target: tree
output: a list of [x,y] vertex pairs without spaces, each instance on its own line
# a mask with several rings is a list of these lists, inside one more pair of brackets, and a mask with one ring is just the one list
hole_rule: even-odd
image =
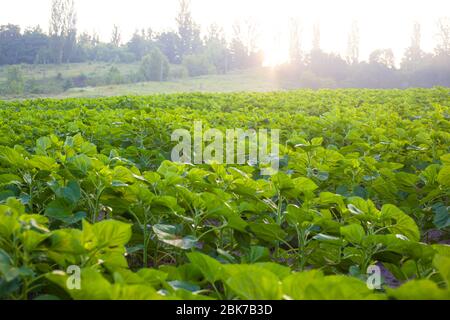
[[352,24],[350,33],[348,38],[347,59],[346,59],[348,64],[355,64],[359,63],[359,56],[360,54],[359,49],[360,41],[359,26],[357,21],[353,21]]
[[384,66],[389,69],[394,69],[395,67],[395,61],[394,54],[392,50],[393,49],[377,49],[370,54],[369,58],[369,62],[372,64],[378,64]]
[[48,51],[49,39],[47,35],[43,33],[42,29],[38,26],[26,29],[22,37],[22,51],[18,62],[31,64],[40,62],[41,61],[45,63],[49,58]]
[[422,60],[425,55],[421,48],[421,27],[420,23],[416,22],[413,25],[413,31],[411,39],[411,44],[406,50],[404,56],[402,60],[401,68],[409,71],[414,70],[419,66]]
[[320,25],[319,23],[315,23],[313,27],[313,31],[312,46],[312,51],[320,51],[321,49],[321,36]]
[[181,56],[198,53],[202,45],[200,37],[200,28],[194,21],[192,17],[191,10],[190,6],[191,4],[189,0],[179,0],[179,11],[176,20],[180,42],[179,48]]
[[179,35],[175,32],[170,31],[164,32],[156,35],[155,40],[156,44],[158,47],[168,59],[170,63],[175,64],[180,64],[182,60],[180,51],[179,47],[180,41]]
[[290,34],[289,43],[289,52],[290,62],[296,65],[300,64],[302,60],[301,41],[301,31],[300,22],[296,19],[291,19],[289,25],[289,31],[290,29],[289,36]]
[[133,35],[131,40],[127,43],[128,50],[132,53],[133,53],[136,59],[137,60],[141,60],[146,54],[149,50],[149,44],[146,40],[145,34],[140,34],[137,30]]
[[439,19],[437,24],[438,30],[437,36],[438,40],[438,44],[435,50],[437,55],[450,55],[450,18],[445,17],[447,18],[443,18]]
[[233,27],[233,35],[230,46],[231,61],[231,65],[233,69],[239,69],[243,68],[247,64],[248,56],[248,51],[241,38],[240,30],[240,26],[236,23]]
[[9,64],[15,64],[19,63],[19,54],[21,50],[21,39],[22,37],[20,27],[12,24],[0,26],[0,65]]
[[213,24],[208,28],[208,32],[205,38],[205,53],[208,59],[215,67],[218,72],[223,73],[227,73],[229,66],[229,53],[227,47],[227,42],[225,38],[224,32],[222,28],[215,24]]
[[168,77],[169,73],[169,63],[167,59],[164,55],[157,47],[151,50],[150,54],[144,57],[141,63],[141,67],[140,68],[141,74],[145,80],[152,81],[166,81]]
[[52,0],[50,27],[49,33],[51,38],[52,50],[54,57],[55,63],[61,63],[65,60],[69,62],[76,43],[76,37],[77,33],[76,24],[77,20],[74,0]]
[[111,41],[111,44],[115,47],[119,47],[121,44],[121,33],[119,28],[116,24],[115,26],[114,24],[113,29]]
[[255,20],[247,19],[243,21],[236,21],[233,25],[233,35],[230,48],[231,52],[232,64],[233,68],[244,68],[248,67],[253,66],[261,62],[261,56],[257,49],[257,41],[259,37],[258,29]]

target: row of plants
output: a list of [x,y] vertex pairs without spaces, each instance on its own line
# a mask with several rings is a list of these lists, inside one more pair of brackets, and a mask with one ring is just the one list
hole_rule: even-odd
[[[448,242],[450,179],[449,90],[437,88],[430,90],[384,91],[369,90],[307,91],[259,94],[185,94],[164,96],[0,102],[0,253],[0,297],[6,299],[450,299],[450,249]],[[174,143],[169,139],[173,130],[181,128],[191,129],[194,121],[201,119],[207,128],[281,128],[280,171],[272,176],[261,176],[258,162],[244,165],[200,164],[179,164],[168,161]],[[384,278],[379,287],[369,288],[372,267],[382,270]],[[80,273],[80,288],[72,288],[74,266]]]

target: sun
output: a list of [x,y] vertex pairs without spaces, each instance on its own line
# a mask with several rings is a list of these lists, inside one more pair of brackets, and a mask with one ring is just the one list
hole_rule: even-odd
[[289,62],[289,51],[288,46],[289,48],[288,40],[280,33],[273,33],[267,35],[265,39],[263,39],[262,46],[263,54],[264,58],[263,62],[263,66],[268,67],[273,67]]
[[263,52],[264,58],[263,62],[263,66],[268,67],[275,67],[283,64],[288,62],[289,58],[287,52],[284,51],[276,48],[271,48],[267,49],[264,49]]

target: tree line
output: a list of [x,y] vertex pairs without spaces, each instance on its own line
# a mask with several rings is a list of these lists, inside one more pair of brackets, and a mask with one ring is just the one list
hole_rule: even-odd
[[[227,42],[223,29],[216,25],[210,26],[206,35],[202,38],[199,26],[192,17],[189,0],[179,0],[179,13],[176,18],[177,30],[160,32],[156,32],[151,29],[141,30],[135,32],[129,41],[123,44],[120,30],[118,26],[113,27],[111,39],[108,43],[101,42],[97,34],[83,33],[79,34],[77,28],[77,16],[73,0],[52,0],[49,32],[45,33],[39,26],[22,31],[19,26],[11,24],[0,26],[0,65],[29,64],[50,64],[73,63],[93,61],[129,63],[146,59],[160,59],[152,64],[159,63],[160,67],[168,64],[179,65],[184,63],[190,76],[211,73],[225,73],[232,69],[252,67],[262,64],[262,53],[254,46],[250,46],[246,37],[253,27],[252,23],[244,23],[234,28],[234,34],[231,42]],[[165,80],[158,77],[154,80]],[[162,76],[168,72],[164,71]]]
[[[31,64],[56,64],[94,61],[118,63],[140,62],[140,73],[133,81],[164,81],[169,79],[169,69],[173,77],[194,76],[217,73],[226,73],[231,70],[249,68],[263,65],[263,54],[256,45],[259,32],[256,24],[250,20],[234,24],[232,38],[228,41],[223,29],[216,25],[210,26],[203,37],[200,31],[200,25],[193,20],[189,0],[179,0],[179,8],[176,18],[176,30],[157,32],[150,29],[136,31],[128,42],[124,43],[119,26],[113,26],[110,42],[102,42],[97,34],[79,33],[77,27],[77,14],[75,8],[75,0],[52,0],[49,32],[44,32],[39,26],[22,30],[19,26],[11,24],[0,26],[0,65]],[[303,49],[302,28],[300,21],[292,20],[289,27],[290,41],[290,58],[288,62],[278,67],[276,73],[281,82],[285,82],[297,87],[396,87],[450,85],[450,19],[444,18],[437,22],[436,34],[438,42],[433,53],[423,52],[421,45],[421,24],[415,23],[413,27],[410,46],[405,50],[400,67],[396,66],[394,55],[392,49],[379,49],[372,52],[368,61],[361,61],[360,56],[360,36],[358,22],[354,22],[349,33],[347,54],[343,56],[321,50],[320,25],[315,25],[313,29],[312,49],[308,51]],[[111,70],[113,77],[117,70]]]
[[406,88],[404,87],[414,87],[450,86],[450,18],[440,18],[436,24],[436,34],[437,42],[434,52],[425,52],[422,48],[421,23],[415,22],[412,28],[410,44],[406,49],[398,68],[393,50],[388,48],[374,50],[370,55],[368,61],[361,61],[360,56],[360,34],[357,21],[353,21],[348,38],[347,53],[344,58],[337,54],[322,51],[320,43],[320,26],[314,25],[313,32],[312,49],[308,52],[302,51],[301,22],[294,20],[290,22],[290,63],[280,67],[278,73],[280,81],[289,81],[295,86],[314,88],[332,87]]

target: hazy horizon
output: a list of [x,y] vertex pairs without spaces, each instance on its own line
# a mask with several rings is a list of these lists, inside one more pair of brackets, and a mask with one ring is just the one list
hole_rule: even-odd
[[[244,1],[232,0],[225,1],[213,0],[191,0],[193,18],[201,25],[203,33],[211,23],[215,23],[224,28],[227,36],[231,36],[233,23],[239,20],[252,19],[258,24],[260,31],[258,45],[271,59],[285,60],[288,56],[288,23],[291,18],[299,19],[303,27],[302,37],[303,49],[308,50],[311,46],[312,26],[319,22],[321,29],[321,47],[326,51],[338,53],[345,56],[347,48],[347,40],[352,21],[357,20],[359,24],[361,39],[360,47],[361,59],[365,61],[373,50],[381,48],[392,48],[398,63],[405,49],[409,46],[413,22],[418,21],[422,26],[422,49],[431,52],[435,46],[436,23],[439,18],[450,15],[450,0],[428,0],[366,1],[346,0],[338,2],[332,0],[306,1],[278,0],[248,0]],[[155,31],[171,30],[175,28],[175,19],[178,9],[178,0],[76,0],[79,32],[97,32],[102,41],[110,41],[113,24],[118,25],[121,29],[123,42],[127,42],[135,30],[151,28]],[[2,0],[0,7],[0,24],[14,23],[24,28],[39,25],[47,32],[51,0]]]

